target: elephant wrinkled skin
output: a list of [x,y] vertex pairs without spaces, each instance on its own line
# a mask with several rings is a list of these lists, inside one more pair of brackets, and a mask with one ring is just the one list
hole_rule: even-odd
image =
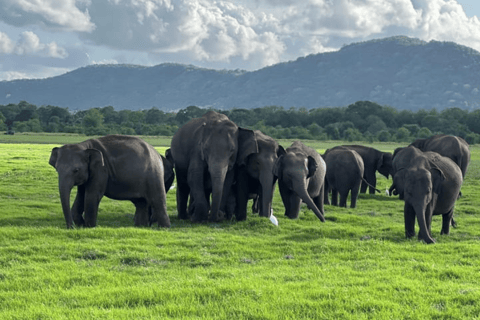
[[[164,182],[164,166],[159,154],[155,149],[144,141],[136,137],[117,135],[110,135],[96,139],[92,139],[76,144],[68,144],[58,148],[53,148],[49,162],[58,171],[60,197],[67,227],[72,229],[74,221],[77,226],[95,227],[99,203],[104,195],[112,199],[132,201],[136,207],[136,225],[147,225],[157,221],[159,226],[170,227],[170,222],[166,208],[166,194]],[[73,205],[70,210],[70,197],[71,189],[77,185],[77,194]]]
[[373,148],[365,146],[357,145],[344,145],[339,147],[344,147],[355,151],[361,156],[364,163],[364,180],[361,184],[360,193],[366,193],[367,187],[369,188],[369,193],[374,195],[376,184],[376,171],[377,171],[388,179],[390,175],[393,177],[392,159],[393,155],[389,152],[383,152]]
[[[192,213],[191,220],[198,222],[207,220],[210,212],[210,221],[219,221],[223,219],[223,213],[234,179],[236,165],[243,165],[250,154],[259,152],[254,132],[239,127],[226,116],[214,111],[209,111],[201,117],[190,120],[178,130],[172,138],[170,150],[174,161],[177,181],[177,204],[178,218],[183,219],[189,218],[187,208],[188,198],[191,197]],[[211,192],[212,196],[211,207],[209,205],[209,190],[205,190],[207,185],[211,185]]]
[[450,158],[442,156],[435,152],[424,152],[413,146],[409,146],[398,151],[394,159],[393,164],[395,172],[394,181],[395,186],[400,198],[404,200],[405,233],[407,238],[415,236],[415,218],[417,218],[420,230],[418,236],[419,239],[429,243],[435,242],[431,235],[431,223],[433,215],[443,215],[441,234],[449,234],[449,230],[452,220],[454,207],[463,181],[461,169]]
[[254,208],[257,203],[260,216],[269,217],[271,213],[271,209],[276,177],[273,173],[273,168],[278,157],[284,150],[274,139],[264,134],[260,130],[255,130],[255,133],[258,145],[258,153],[254,153],[248,156],[244,165],[238,166],[236,178],[236,190],[237,199],[236,216],[237,220],[246,220],[246,214],[247,202],[250,197],[254,197]]
[[319,154],[313,149],[306,146],[299,141],[295,141],[285,152],[281,152],[274,166],[274,173],[278,178],[279,189],[281,197],[285,207],[285,215],[292,219],[297,218],[299,213],[301,201],[303,201],[315,214],[323,223],[325,221],[324,214],[324,184],[326,168],[325,162]]
[[[329,205],[328,195],[331,190],[332,194],[332,205],[339,205],[341,207],[346,207],[348,194],[351,193],[351,208],[355,208],[360,187],[364,174],[364,164],[361,156],[356,151],[343,147],[337,147],[327,150],[323,156],[325,160],[327,167],[325,187],[325,203]],[[338,203],[338,194],[340,194],[340,202]]]

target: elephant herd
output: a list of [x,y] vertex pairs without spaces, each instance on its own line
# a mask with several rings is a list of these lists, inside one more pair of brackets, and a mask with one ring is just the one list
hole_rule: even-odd
[[[419,139],[407,147],[395,149],[394,154],[359,145],[339,146],[329,149],[322,155],[298,141],[285,149],[272,138],[259,131],[241,128],[224,115],[210,110],[201,117],[190,120],[175,133],[164,157],[143,140],[132,136],[110,135],[52,149],[49,162],[58,172],[60,198],[67,228],[76,226],[95,227],[98,207],[103,196],[118,200],[130,200],[136,207],[134,220],[136,226],[147,226],[157,222],[158,226],[171,227],[166,207],[166,195],[176,175],[176,194],[178,218],[195,222],[210,221],[215,222],[235,217],[237,221],[246,220],[248,199],[254,199],[253,211],[264,217],[271,217],[274,189],[277,181],[286,216],[292,219],[298,218],[301,202],[305,203],[321,221],[325,221],[324,203],[346,207],[348,193],[351,198],[351,207],[355,207],[359,191],[376,193],[376,172],[394,179],[389,191],[405,201],[404,213],[406,238],[414,236],[415,218],[420,228],[418,238],[428,243],[434,242],[430,229],[432,215],[443,215],[442,234],[448,234],[453,220],[453,211],[470,159],[469,145],[462,139],[454,136],[437,135],[427,139]],[[70,209],[70,192],[77,185],[77,195]]]

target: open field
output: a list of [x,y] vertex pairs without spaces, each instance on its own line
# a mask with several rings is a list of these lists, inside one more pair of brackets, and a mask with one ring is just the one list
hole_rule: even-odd
[[[168,318],[245,319],[480,319],[480,170],[480,146],[471,146],[472,160],[462,190],[463,196],[457,203],[455,214],[458,225],[449,236],[440,236],[441,217],[433,217],[432,233],[438,242],[434,245],[426,245],[416,240],[406,240],[404,236],[403,201],[383,195],[360,195],[356,210],[326,206],[326,223],[321,223],[312,212],[303,207],[298,220],[290,220],[283,217],[283,205],[277,191],[274,201],[274,210],[279,222],[278,228],[265,219],[249,214],[246,222],[229,221],[215,224],[194,224],[176,219],[176,207],[174,189],[168,193],[168,210],[173,225],[170,229],[133,227],[134,206],[129,202],[114,201],[106,198],[101,201],[97,228],[66,230],[58,193],[56,172],[48,163],[51,149],[59,144],[83,141],[85,136],[59,135],[16,135],[0,137],[0,319],[164,319]],[[147,137],[148,141],[163,154],[169,143],[169,138]],[[342,143],[304,141],[320,151]],[[368,144],[384,151],[392,151],[401,144]],[[379,176],[379,189],[384,190],[390,186],[391,181]],[[281,141],[287,148],[291,142]]]

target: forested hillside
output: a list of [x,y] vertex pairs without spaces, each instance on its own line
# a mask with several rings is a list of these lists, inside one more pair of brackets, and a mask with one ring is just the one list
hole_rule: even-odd
[[[468,111],[458,108],[450,108],[442,111],[432,110],[421,110],[417,111],[401,110],[367,101],[360,101],[346,107],[305,109],[306,108],[286,108],[275,106],[251,109],[216,110],[225,114],[239,125],[247,128],[258,129],[274,138],[363,141],[389,141],[406,142],[437,133],[451,134],[463,137],[471,144],[480,142],[480,110]],[[177,112],[165,112],[155,108],[140,111],[124,110],[117,111],[111,106],[80,111],[72,113],[69,109],[50,105],[38,107],[22,100],[19,104],[0,105],[0,130],[22,132],[52,132],[83,133],[89,135],[121,134],[140,135],[155,135],[172,136],[178,128],[191,119],[202,116],[208,109],[190,106]]]
[[357,101],[367,100],[405,110],[433,109],[441,110],[453,107],[471,110],[480,106],[480,52],[451,42],[426,41],[400,36],[347,45],[338,51],[311,55],[293,61],[277,64],[254,71],[205,69],[193,66],[167,63],[154,66],[122,65],[95,65],[83,67],[59,76],[43,79],[0,81],[0,104],[18,103],[23,100],[38,105],[59,105],[74,110],[84,110],[96,107],[113,106],[117,109],[141,110],[154,107],[164,111],[178,110],[190,105],[228,110],[236,108],[251,109],[271,105],[311,109],[321,107],[346,106]]

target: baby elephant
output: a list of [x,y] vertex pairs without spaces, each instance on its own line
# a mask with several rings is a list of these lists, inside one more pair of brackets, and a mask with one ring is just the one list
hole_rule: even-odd
[[317,152],[296,140],[288,149],[282,151],[273,168],[274,175],[278,177],[279,190],[285,207],[285,215],[292,219],[297,218],[299,213],[301,200],[309,207],[322,222],[325,222],[323,201],[324,193],[324,183],[326,168],[325,162]]
[[338,205],[337,202],[338,192],[340,195],[339,207],[346,207],[347,197],[350,191],[351,193],[351,208],[355,208],[358,195],[364,172],[364,163],[361,156],[356,151],[342,147],[335,147],[337,148],[327,150],[323,156],[325,160],[327,167],[325,187],[325,203],[329,205],[328,197],[329,191],[332,190],[332,205]]

